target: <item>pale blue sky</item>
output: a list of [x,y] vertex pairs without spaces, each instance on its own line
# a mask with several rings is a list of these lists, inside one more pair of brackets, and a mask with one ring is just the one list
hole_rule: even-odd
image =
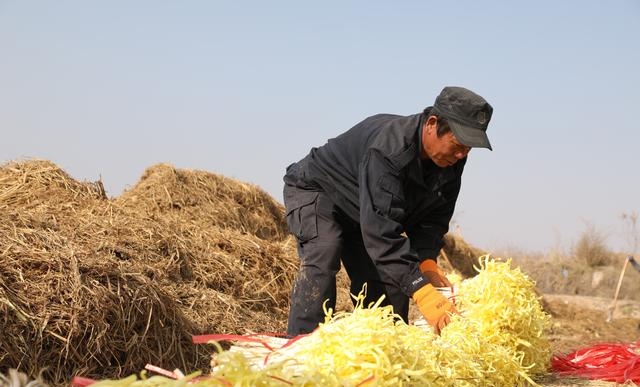
[[494,117],[488,132],[495,150],[475,149],[469,157],[455,219],[467,241],[486,249],[513,248],[544,251],[573,244],[589,223],[608,236],[609,245],[622,250],[630,247],[620,214],[640,210],[640,184],[636,158],[640,135],[640,0],[584,1],[219,1],[0,1],[0,156],[3,162],[33,157],[52,160],[79,181],[102,179],[111,197],[136,184],[145,168],[159,162],[212,172],[259,185],[281,202],[282,175],[286,166],[369,115],[379,113],[414,114],[431,104],[444,85],[465,86],[484,96],[494,107]]

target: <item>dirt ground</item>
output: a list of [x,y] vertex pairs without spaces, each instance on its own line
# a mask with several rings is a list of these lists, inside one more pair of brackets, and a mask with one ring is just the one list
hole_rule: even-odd
[[626,343],[639,341],[640,337],[640,302],[624,300],[618,302],[610,322],[607,320],[611,300],[595,297],[564,295],[544,295],[544,308],[552,315],[552,328],[549,336],[555,353],[565,353],[590,344],[606,342],[621,342]]

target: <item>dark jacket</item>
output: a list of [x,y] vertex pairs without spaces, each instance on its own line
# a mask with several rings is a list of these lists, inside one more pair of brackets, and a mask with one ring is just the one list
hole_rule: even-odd
[[422,114],[407,116],[380,114],[366,119],[338,137],[329,140],[325,145],[313,149],[303,160],[288,167],[284,179],[286,184],[309,190],[324,191],[350,218],[359,223],[366,248],[379,270],[384,270],[406,294],[410,295],[425,284],[418,266],[419,259],[436,258],[443,243],[443,235],[447,232],[461,185],[461,178],[466,158],[447,168],[439,168],[430,160],[421,158],[421,135],[424,118]]

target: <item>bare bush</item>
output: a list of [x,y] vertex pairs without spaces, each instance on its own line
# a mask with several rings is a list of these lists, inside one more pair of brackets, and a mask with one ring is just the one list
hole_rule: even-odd
[[607,248],[605,236],[592,225],[588,224],[585,230],[580,237],[573,249],[573,254],[576,259],[585,263],[589,267],[593,268],[596,267],[611,265],[611,251]]

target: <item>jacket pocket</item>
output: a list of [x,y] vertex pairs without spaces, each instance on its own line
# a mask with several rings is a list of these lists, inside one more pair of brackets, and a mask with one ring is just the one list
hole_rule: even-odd
[[381,210],[382,214],[391,218],[402,223],[406,215],[404,209],[405,200],[403,192],[396,179],[387,175],[382,175],[378,181],[378,189],[374,195],[376,207]]
[[317,222],[317,214],[316,209],[319,192],[302,190],[290,187],[286,187],[284,193],[284,198],[286,213],[286,217],[289,230],[297,238],[299,242],[306,242],[317,237],[318,233]]

